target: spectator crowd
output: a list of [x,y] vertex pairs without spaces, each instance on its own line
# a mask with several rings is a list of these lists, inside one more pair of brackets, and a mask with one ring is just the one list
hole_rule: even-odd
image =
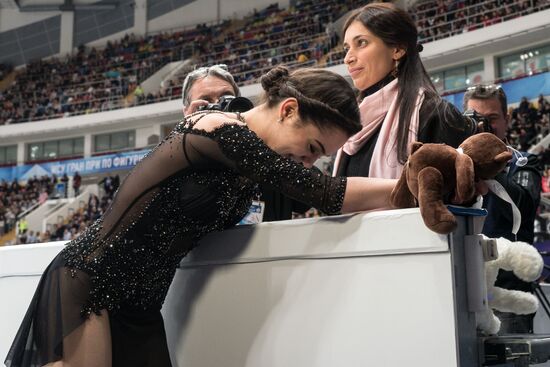
[[[520,151],[528,151],[534,145],[541,141],[550,131],[550,105],[543,95],[540,95],[536,104],[530,103],[526,97],[523,97],[518,107],[512,110],[510,127],[508,133],[508,142]],[[543,155],[540,161],[545,165],[550,166],[550,158]],[[547,155],[549,153],[542,153]]]
[[30,209],[38,203],[43,203],[53,191],[54,185],[53,179],[47,176],[43,176],[39,178],[35,177],[30,178],[23,184],[16,180],[9,182],[3,179],[0,182],[0,237],[11,230],[14,226],[18,217],[23,213]]
[[[244,25],[235,29],[234,21],[227,20],[214,25],[200,24],[193,28],[181,31],[167,32],[141,37],[126,35],[121,40],[108,42],[104,49],[80,46],[75,54],[66,58],[45,59],[32,62],[16,75],[15,79],[6,90],[0,89],[0,125],[56,118],[104,111],[165,100],[181,98],[181,80],[168,81],[156,91],[145,92],[140,84],[169,62],[193,59],[197,65],[226,62],[240,85],[254,82],[267,68],[280,63],[297,66],[312,65],[319,62],[338,41],[332,22],[349,10],[363,3],[359,0],[326,0],[322,1],[304,0],[287,9],[279,9],[277,3],[254,13],[244,19]],[[12,69],[9,65],[1,65],[0,75],[7,76]]]
[[420,1],[410,8],[409,12],[417,24],[420,42],[429,42],[478,29],[549,8],[550,4],[547,0],[429,0],[427,1]]
[[[74,55],[63,58],[53,58],[31,62],[21,71],[16,71],[16,77],[8,87],[0,87],[0,125],[86,114],[180,98],[181,94],[181,79],[167,80],[154,91],[144,91],[141,83],[169,62],[191,59],[197,66],[226,63],[239,85],[254,83],[265,71],[278,64],[294,67],[317,65],[333,65],[342,62],[344,56],[335,27],[334,22],[348,11],[363,4],[362,0],[300,0],[287,9],[280,9],[277,3],[259,11],[255,10],[241,22],[227,20],[211,25],[201,24],[186,30],[166,32],[139,37],[128,35],[117,41],[111,41],[102,49],[80,46]],[[419,2],[409,9],[417,23],[420,41],[428,42],[487,26],[548,8],[550,3],[545,0],[430,0]],[[12,72],[12,66],[0,64],[0,81]]]
[[[65,218],[60,222],[52,225],[48,225],[46,231],[42,232],[33,231],[28,229],[28,224],[24,218],[19,219],[18,224],[18,232],[16,244],[37,243],[55,241],[68,241],[73,239],[81,233],[92,223],[102,215],[110,204],[117,189],[120,184],[120,179],[118,175],[115,176],[106,176],[98,183],[101,188],[101,195],[91,194],[87,202]],[[63,193],[56,193],[55,188],[56,184],[61,183],[63,178],[58,178],[55,175],[51,177],[45,176],[39,179],[33,178],[23,185],[15,181],[8,185],[5,185],[9,188],[22,187],[26,188],[29,187],[28,191],[34,192],[39,191],[46,194],[38,195],[38,202],[42,203],[50,197],[63,197]],[[32,206],[36,201],[29,203],[22,202],[20,208],[18,203],[12,203],[13,210],[17,209],[13,215],[12,228],[18,215],[25,211],[25,208]],[[77,188],[80,189],[80,180],[78,180]],[[73,187],[76,181],[73,175]],[[2,182],[2,189],[4,186],[4,182]]]

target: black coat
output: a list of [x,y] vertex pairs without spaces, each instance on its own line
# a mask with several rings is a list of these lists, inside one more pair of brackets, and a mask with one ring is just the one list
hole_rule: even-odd
[[[511,205],[491,192],[484,196],[483,205],[488,211],[488,216],[486,217],[482,233],[491,238],[503,237],[513,241],[522,241],[532,244],[534,239],[534,222],[537,209],[540,201],[541,183],[541,176],[538,157],[530,154],[526,165],[521,167],[516,165],[516,158],[512,161],[508,168],[508,172],[504,172],[494,177],[504,188],[521,213],[521,224],[516,238],[512,232],[513,218]],[[512,272],[500,270],[495,285],[502,288],[528,291],[532,290],[531,283],[526,283],[515,276]]]

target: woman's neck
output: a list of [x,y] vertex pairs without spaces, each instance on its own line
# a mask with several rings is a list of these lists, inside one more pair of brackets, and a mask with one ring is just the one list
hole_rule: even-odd
[[377,92],[388,84],[396,78],[390,73],[387,76],[382,79],[366,89],[361,93],[362,98],[366,97],[373,94]]
[[270,124],[266,121],[271,121],[275,122],[278,118],[275,115],[277,111],[274,109],[269,109],[265,104],[261,104],[248,111],[241,113],[241,115],[248,128],[256,134],[260,139],[265,140],[269,132]]

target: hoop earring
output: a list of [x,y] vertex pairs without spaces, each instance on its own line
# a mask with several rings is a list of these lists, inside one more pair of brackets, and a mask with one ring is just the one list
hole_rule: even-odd
[[398,60],[395,60],[395,66],[393,70],[391,71],[391,75],[395,78],[399,77],[398,76],[398,72],[399,62]]

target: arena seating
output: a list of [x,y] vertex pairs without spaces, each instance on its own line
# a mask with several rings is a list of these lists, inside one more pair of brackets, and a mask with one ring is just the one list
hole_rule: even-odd
[[550,4],[543,0],[532,0],[528,1],[518,0],[461,0],[457,1],[430,0],[418,2],[408,10],[417,24],[419,33],[419,41],[424,42],[429,42],[492,25],[549,8]]
[[[0,95],[0,125],[85,114],[179,98],[181,94],[181,79],[171,80],[157,92],[145,94],[139,84],[171,61],[195,58],[197,65],[226,63],[240,85],[255,83],[264,72],[273,66],[281,63],[293,67],[317,65],[332,65],[341,63],[344,55],[332,23],[347,11],[364,3],[358,0],[327,0],[319,1],[299,1],[289,9],[279,9],[277,3],[255,12],[241,21],[226,21],[213,25],[200,24],[190,29],[138,37],[127,35],[118,41],[110,42],[102,49],[80,47],[75,55],[66,59],[38,60],[27,65]],[[549,8],[548,2],[537,0],[527,2],[516,0],[459,1],[458,2],[430,1],[416,3],[410,10],[418,25],[421,41],[428,42]],[[0,77],[10,75],[11,67],[3,64],[0,68]]]
[[[271,6],[245,19],[243,26],[233,29],[234,21],[225,21],[215,25],[198,24],[195,28],[182,31],[161,33],[140,38],[128,34],[119,41],[108,43],[104,49],[88,48],[81,46],[75,55],[66,59],[39,60],[29,64],[0,95],[2,110],[0,114],[0,124],[16,123],[98,112],[168,99],[177,98],[181,95],[179,80],[155,94],[144,95],[138,85],[168,62],[195,57],[199,65],[223,62],[228,63],[240,84],[250,83],[269,67],[279,63],[301,66],[314,64],[331,49],[326,40],[325,23],[362,2],[355,0],[314,2],[310,0],[296,3],[296,8],[281,11],[275,6]],[[220,60],[220,48],[230,47],[236,57],[232,60],[232,54]],[[270,24],[260,20],[267,14],[271,14],[269,19],[278,21]],[[268,57],[272,49],[278,54],[276,58]],[[288,41],[299,34],[302,39]],[[5,65],[2,69],[10,70]]]
[[125,97],[136,89],[137,85],[170,61],[188,59],[193,53],[193,44],[207,43],[218,34],[226,22],[216,26],[199,25],[191,30],[151,35],[143,38],[127,35],[117,42],[110,42],[102,49],[80,47],[75,55],[66,59],[38,60],[27,65],[23,71],[19,72],[9,88],[0,93],[0,103],[2,107],[0,115],[0,124],[6,124],[40,120],[80,114],[84,114],[126,107]]
[[[540,96],[536,105],[532,104],[525,97],[517,108],[513,109],[511,115],[512,116],[510,128],[508,132],[508,140],[513,146],[522,151],[528,151],[530,147],[536,144],[545,136],[550,132],[550,105],[544,96]],[[545,158],[543,163],[550,166],[550,161]]]
[[[43,232],[28,230],[25,220],[21,220],[24,216],[26,211],[49,199],[62,198],[56,191],[55,185],[61,180],[55,176],[51,177],[45,176],[30,179],[24,184],[16,181],[9,183],[5,181],[0,182],[0,245],[11,244],[20,244],[46,242],[61,240],[69,240],[73,239],[86,229],[89,225],[103,214],[112,200],[115,192],[120,184],[120,177],[116,176],[107,176],[98,182],[101,188],[99,196],[93,194],[89,196],[88,202],[76,210],[61,221],[52,225],[47,225],[47,229]],[[14,231],[17,222],[19,226],[16,236],[10,233]]]
[[9,182],[2,180],[0,183],[0,237],[12,231],[19,216],[29,209],[33,208],[36,204],[44,202],[53,192],[54,184],[53,179],[47,176],[43,176],[39,178],[34,177],[23,183],[15,181]]

